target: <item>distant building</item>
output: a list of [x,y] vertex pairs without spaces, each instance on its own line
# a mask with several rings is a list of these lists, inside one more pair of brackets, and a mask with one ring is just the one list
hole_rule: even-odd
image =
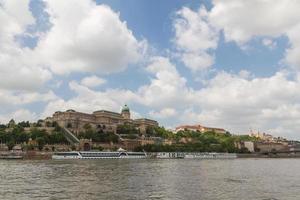
[[157,121],[145,118],[139,118],[141,119],[137,119],[133,120],[133,124],[138,127],[139,127],[140,132],[142,133],[146,133],[147,128],[150,127],[156,127],[158,126],[158,122]]
[[266,141],[271,141],[273,140],[273,136],[269,134],[257,132],[256,133],[252,131],[251,131],[249,135],[249,136],[253,137]]
[[265,133],[256,132],[256,133],[252,131],[251,131],[249,135],[249,136],[254,137],[265,142],[286,143],[288,142],[287,139],[286,139],[282,137],[274,137],[273,135]]
[[264,153],[268,152],[285,151],[289,151],[289,149],[288,145],[280,143],[268,142],[256,142],[255,144],[255,148],[260,152],[266,152]]
[[200,125],[184,125],[176,127],[175,132],[176,133],[180,131],[194,131],[202,133],[210,131],[221,134],[225,134],[226,132],[226,130],[221,128],[217,128],[207,127]]
[[280,151],[288,151],[289,149],[289,148],[288,144],[284,143],[273,142],[259,141],[243,141],[239,142],[236,142],[235,144],[238,149],[243,149],[243,148],[247,149],[250,153],[257,152],[266,153]]
[[246,151],[244,150],[246,150],[251,153],[256,152],[257,149],[255,149],[255,143],[251,141],[235,141],[234,143],[236,148],[240,150],[245,153]]
[[96,111],[91,114],[79,112],[71,109],[64,112],[58,111],[54,113],[52,117],[48,117],[45,119],[45,123],[50,123],[57,122],[60,126],[65,127],[72,131],[73,133],[77,134],[83,130],[86,125],[88,125],[95,129],[100,130],[104,132],[112,132],[116,133],[118,125],[130,124],[135,126],[143,134],[145,134],[148,127],[154,127],[159,126],[158,122],[154,120],[144,118],[138,119],[131,119],[130,110],[128,106],[125,104],[120,113],[110,111],[102,110]]
[[255,152],[255,146],[254,142],[250,141],[245,141],[244,143],[244,147],[248,149],[248,151],[252,153]]
[[8,146],[6,144],[0,143],[0,151],[8,151]]

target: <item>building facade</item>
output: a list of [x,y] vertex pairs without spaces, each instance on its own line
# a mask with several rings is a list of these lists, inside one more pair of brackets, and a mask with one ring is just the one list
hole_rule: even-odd
[[284,151],[288,151],[289,149],[288,145],[282,143],[268,142],[256,142],[255,145],[256,149],[260,152],[269,152]]
[[120,125],[130,124],[134,126],[141,131],[139,132],[145,135],[147,127],[154,127],[159,126],[157,121],[145,118],[137,119],[131,119],[130,110],[128,106],[125,104],[120,113],[110,111],[102,110],[96,111],[91,114],[79,112],[71,109],[63,112],[59,111],[55,112],[52,117],[45,118],[45,122],[55,122],[59,125],[67,128],[71,131],[76,135],[78,134],[86,128],[87,125],[94,129],[101,130],[104,132],[112,132],[116,133],[117,127]]
[[176,127],[175,132],[176,133],[180,131],[193,131],[202,133],[209,132],[209,131],[214,132],[220,134],[225,134],[226,132],[226,130],[221,128],[217,128],[207,127],[200,125],[184,125]]
[[254,137],[262,141],[269,142],[285,143],[287,143],[287,139],[282,137],[274,137],[273,135],[264,133],[257,132],[253,132],[251,129],[251,131],[248,135],[251,137]]

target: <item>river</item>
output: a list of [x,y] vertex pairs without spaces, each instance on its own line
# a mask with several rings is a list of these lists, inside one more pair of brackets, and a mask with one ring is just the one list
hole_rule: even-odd
[[23,160],[19,161],[7,160],[0,160],[0,199],[10,200],[15,199],[35,199],[39,200],[48,199],[52,200],[59,199],[80,199],[84,200],[103,199],[107,200],[114,199],[163,199],[178,200],[184,199],[191,200],[195,199],[208,200],[220,199],[225,200],[274,200],[278,199],[287,200],[300,200],[300,159],[246,159],[224,160],[197,160],[189,159],[167,160],[142,159],[138,160],[121,159],[119,160],[55,160],[41,161]]

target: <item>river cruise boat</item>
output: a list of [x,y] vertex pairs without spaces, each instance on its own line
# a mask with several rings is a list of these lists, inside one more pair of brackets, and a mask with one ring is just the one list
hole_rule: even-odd
[[52,154],[52,159],[121,159],[132,158],[137,159],[146,158],[147,156],[145,152],[128,152],[124,151],[120,152],[109,152],[91,151],[74,151],[70,152],[58,152],[53,155]]

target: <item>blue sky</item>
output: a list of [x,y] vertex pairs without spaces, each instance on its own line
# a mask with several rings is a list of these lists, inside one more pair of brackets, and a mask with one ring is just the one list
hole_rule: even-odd
[[[300,26],[299,3],[286,1],[259,1],[243,2],[235,0],[224,1],[220,0],[209,1],[193,0],[156,1],[138,0],[99,0],[95,1],[89,0],[26,0],[21,3],[15,0],[0,0],[0,6],[0,41],[2,45],[0,49],[0,65],[1,73],[0,90],[1,104],[0,119],[3,123],[11,118],[18,120],[34,120],[48,116],[57,110],[73,109],[84,112],[90,112],[100,109],[119,111],[123,104],[129,104],[134,117],[145,117],[157,119],[165,127],[172,128],[182,124],[199,124],[224,128],[234,133],[245,133],[254,130],[297,139],[300,129],[294,125],[300,122],[299,88],[300,84],[298,77],[300,45],[297,35]],[[275,6],[278,12],[274,13]]]

